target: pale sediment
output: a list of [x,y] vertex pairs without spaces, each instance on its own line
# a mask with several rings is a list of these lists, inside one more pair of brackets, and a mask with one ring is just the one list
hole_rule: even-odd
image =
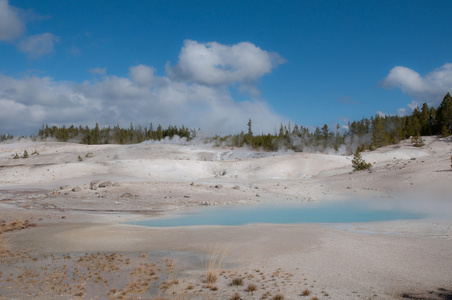
[[[408,142],[364,153],[363,158],[374,165],[371,172],[352,172],[350,156],[297,153],[255,158],[255,153],[243,151],[234,157],[234,150],[170,145],[94,146],[54,143],[0,144],[0,219],[10,221],[19,218],[37,223],[37,227],[3,234],[10,237],[9,246],[14,250],[26,249],[38,260],[53,254],[70,253],[79,260],[86,253],[116,253],[136,259],[142,253],[152,254],[166,251],[182,265],[187,258],[187,268],[179,273],[178,293],[188,298],[229,298],[238,291],[244,299],[270,298],[279,293],[290,299],[298,298],[306,288],[312,297],[323,299],[393,299],[399,297],[438,297],[451,291],[452,258],[452,205],[450,201],[452,174],[450,167],[451,142],[444,139],[428,138],[425,147],[415,148]],[[297,224],[289,225],[267,224],[225,227],[207,226],[168,228],[153,228],[125,225],[121,222],[188,207],[211,205],[254,205],[264,202],[296,202],[378,198],[384,203],[428,213],[429,219],[370,223],[331,225]],[[215,285],[216,291],[202,282],[206,268],[197,259],[208,258],[214,245],[227,251],[222,274]],[[27,159],[13,160],[14,152],[23,152],[24,148],[41,153]],[[93,287],[84,292],[86,297],[99,293],[107,297],[103,289]],[[7,272],[2,271],[0,294],[5,295]],[[244,277],[244,286],[231,285],[231,277]],[[23,268],[39,268],[34,260],[24,261]],[[256,284],[257,291],[246,292],[247,284]],[[71,260],[58,260],[52,264],[60,267]],[[20,272],[15,268],[12,273],[16,280]],[[4,259],[3,267],[11,268]],[[123,262],[116,258],[115,262],[120,266]]]

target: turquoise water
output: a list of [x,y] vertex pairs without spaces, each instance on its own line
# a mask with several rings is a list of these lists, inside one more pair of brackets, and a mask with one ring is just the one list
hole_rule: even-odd
[[208,207],[174,214],[168,217],[158,217],[146,220],[127,222],[127,224],[157,227],[193,226],[202,225],[225,225],[229,226],[262,223],[274,223],[278,224],[299,223],[344,223],[367,222],[385,221],[411,219],[419,219],[425,216],[421,214],[399,209],[382,208],[355,201],[350,201],[346,202],[333,202],[312,204],[292,205],[266,205],[231,207]]

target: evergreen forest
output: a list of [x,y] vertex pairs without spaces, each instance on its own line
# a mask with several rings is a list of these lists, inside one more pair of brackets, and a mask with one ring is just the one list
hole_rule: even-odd
[[[330,128],[325,124],[322,128],[317,127],[312,131],[305,127],[294,124],[280,125],[279,131],[273,134],[254,134],[252,130],[252,119],[247,122],[247,131],[239,134],[205,138],[203,142],[212,143],[218,146],[241,147],[246,146],[257,150],[276,151],[283,149],[299,152],[304,151],[325,151],[329,149],[337,150],[342,147],[346,147],[346,153],[353,153],[358,145],[359,152],[366,149],[372,150],[384,146],[397,143],[410,137],[414,137],[416,141],[422,136],[438,135],[447,136],[452,135],[452,97],[448,92],[438,108],[430,107],[425,103],[420,108],[415,108],[411,115],[401,116],[383,116],[377,115],[348,123],[345,132],[337,124],[336,128]],[[35,140],[45,140],[50,137],[62,142],[78,142],[91,145],[96,144],[130,144],[139,143],[149,140],[161,140],[167,138],[171,139],[176,136],[184,138],[189,141],[197,136],[198,130],[169,125],[166,129],[159,125],[155,129],[152,123],[147,127],[135,126],[131,123],[128,129],[119,126],[99,128],[98,124],[93,128],[78,126],[62,127],[42,125],[37,136],[33,135],[30,137]],[[10,140],[14,138],[11,134],[1,134],[0,141]]]

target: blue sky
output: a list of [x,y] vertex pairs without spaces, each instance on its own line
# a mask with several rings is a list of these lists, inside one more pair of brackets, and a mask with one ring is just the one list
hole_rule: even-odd
[[255,133],[275,131],[281,122],[306,126],[339,125],[376,114],[403,115],[424,102],[437,107],[447,91],[452,91],[452,17],[452,1],[170,1],[98,1],[94,0],[60,1],[0,0],[0,133],[26,134],[35,133],[44,122],[53,125],[74,124],[93,125],[97,122],[102,126],[119,124],[126,127],[131,122],[147,127],[150,122],[166,126],[172,124],[200,128],[209,133],[235,133],[246,129],[247,119],[252,118]]

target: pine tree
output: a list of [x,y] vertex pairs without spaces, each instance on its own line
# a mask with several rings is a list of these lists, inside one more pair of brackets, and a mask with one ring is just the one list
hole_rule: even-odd
[[352,160],[352,167],[353,167],[355,171],[368,170],[371,168],[372,164],[370,163],[365,162],[365,161],[361,156],[361,152],[359,146],[356,151]]
[[412,136],[411,141],[413,145],[413,146],[417,147],[421,147],[425,145],[424,141],[423,141],[422,137],[419,133],[416,135]]
[[383,122],[383,118],[381,116],[377,115],[374,120],[373,132],[372,139],[372,146],[376,148],[382,147],[388,145],[390,140],[389,135]]
[[440,135],[447,136],[451,134],[452,134],[452,96],[448,93],[447,93],[439,107],[436,113],[437,117],[437,132],[442,134]]
[[253,136],[252,127],[252,122],[250,118],[247,124],[248,128],[248,136],[252,137]]

